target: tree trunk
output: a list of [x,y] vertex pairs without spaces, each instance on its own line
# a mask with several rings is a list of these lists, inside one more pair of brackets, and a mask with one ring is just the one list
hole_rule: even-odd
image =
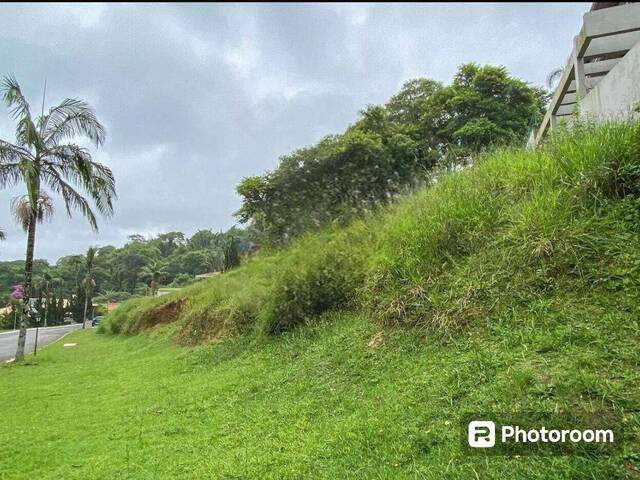
[[29,305],[32,289],[32,283],[33,263],[36,228],[35,214],[29,223],[27,241],[27,246],[25,266],[24,295],[22,306],[22,311],[20,319],[20,328],[17,348],[15,360],[20,362],[24,357],[27,329],[27,325],[30,307]]

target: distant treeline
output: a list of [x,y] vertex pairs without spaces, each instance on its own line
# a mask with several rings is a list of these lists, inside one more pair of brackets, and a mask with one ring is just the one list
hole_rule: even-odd
[[[97,248],[93,262],[92,275],[95,281],[94,302],[116,302],[124,300],[131,296],[148,294],[150,284],[155,277],[162,286],[182,286],[191,282],[196,275],[211,271],[225,270],[238,264],[241,256],[255,249],[257,245],[253,240],[251,229],[232,228],[227,231],[217,233],[210,230],[200,230],[188,239],[183,232],[169,232],[147,239],[140,235],[132,235],[123,247],[105,246]],[[62,257],[53,265],[42,259],[34,260],[34,289],[33,298],[46,298],[47,287],[58,309],[57,299],[68,299],[83,304],[83,280],[85,276],[85,255],[70,255]],[[10,288],[24,280],[24,260],[0,262],[0,303],[8,304]]]
[[330,223],[343,223],[379,205],[389,203],[393,198],[419,184],[437,164],[451,162],[460,163],[472,153],[492,145],[523,144],[531,127],[543,113],[547,97],[545,91],[510,76],[503,67],[466,64],[460,67],[451,84],[446,86],[429,79],[417,79],[406,82],[400,91],[384,105],[370,105],[360,113],[360,117],[342,134],[328,136],[315,145],[300,149],[282,157],[277,168],[262,175],[245,178],[237,189],[243,200],[242,207],[236,214],[240,221],[252,225],[268,244],[286,244],[294,236]]

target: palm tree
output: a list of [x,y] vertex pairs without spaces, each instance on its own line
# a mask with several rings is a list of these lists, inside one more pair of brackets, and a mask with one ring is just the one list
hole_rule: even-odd
[[[30,107],[14,77],[6,76],[0,84],[0,96],[10,110],[11,117],[17,122],[15,144],[0,139],[0,189],[23,183],[26,187],[28,204],[30,211],[27,227],[27,243],[25,267],[24,296],[16,356],[17,362],[24,357],[27,319],[32,288],[33,255],[39,210],[38,203],[46,188],[62,197],[68,216],[74,208],[87,218],[92,228],[97,230],[97,222],[93,209],[106,216],[113,214],[113,201],[116,197],[114,176],[109,168],[93,160],[88,150],[73,143],[63,143],[77,137],[86,137],[97,147],[103,144],[105,137],[105,130],[88,104],[78,99],[65,99],[58,105],[44,112],[44,100],[41,116],[33,118]],[[87,198],[79,192],[84,191]]]
[[0,240],[5,240],[6,237],[4,231],[0,229]]
[[50,219],[53,215],[53,204],[52,199],[43,191],[38,198],[36,204],[35,215],[32,207],[28,195],[19,196],[14,198],[11,203],[11,209],[15,220],[22,228],[25,233],[28,233],[30,223],[32,219],[35,219],[35,223],[43,223],[44,220]]
[[140,275],[144,278],[151,279],[149,280],[150,296],[157,296],[161,283],[164,279],[166,277],[167,271],[165,267],[161,261],[157,260],[151,260],[141,271]]
[[[43,221],[51,218],[53,214],[53,206],[51,198],[44,192],[40,194],[36,204],[36,209],[35,216],[31,206],[28,195],[19,196],[14,198],[11,203],[11,209],[15,220],[22,228],[25,233],[28,233],[30,223],[35,219],[35,223],[42,223]],[[47,299],[45,313],[44,326],[47,327],[47,319],[48,297]],[[50,276],[45,273],[45,279]]]
[[96,249],[94,247],[90,247],[87,252],[85,262],[85,276],[82,283],[84,289],[85,297],[83,320],[83,330],[86,326],[88,304],[93,303],[91,299],[96,283],[93,277],[93,269]]
[[150,287],[150,292],[151,296],[157,296],[160,286],[160,282],[162,278],[161,273],[158,271],[154,271],[152,277],[152,279],[149,285]]

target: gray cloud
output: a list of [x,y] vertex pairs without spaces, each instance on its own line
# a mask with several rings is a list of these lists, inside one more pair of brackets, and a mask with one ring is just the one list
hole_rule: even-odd
[[[200,228],[226,229],[234,223],[232,214],[240,205],[234,187],[241,178],[276,167],[278,156],[344,129],[367,104],[384,102],[409,78],[424,76],[448,82],[459,64],[470,61],[505,65],[512,73],[536,84],[543,84],[547,73],[562,64],[588,4],[368,4],[250,4],[163,4],[73,5],[3,4],[0,8],[0,74],[14,72],[34,106],[40,103],[43,80],[47,78],[49,104],[74,95],[90,101],[109,130],[107,144],[95,157],[112,167],[117,177],[119,197],[114,218],[100,220],[100,234],[93,233],[81,218],[67,219],[60,205],[55,220],[40,229],[35,256],[52,260],[62,255],[83,251],[89,245],[122,244],[128,234],[180,230],[189,234]],[[9,198],[22,192],[15,190],[0,192],[0,226],[7,230],[8,240],[0,245],[0,260],[23,257],[25,238],[9,217]],[[5,112],[0,112],[0,138],[13,139],[13,125]]]

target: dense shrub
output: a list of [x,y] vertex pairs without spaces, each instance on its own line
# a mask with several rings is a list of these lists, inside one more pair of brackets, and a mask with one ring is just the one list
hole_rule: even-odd
[[358,307],[358,290],[364,282],[366,258],[370,250],[374,232],[375,219],[371,217],[370,222],[361,221],[354,223],[348,228],[337,228],[328,230],[320,234],[306,236],[299,240],[288,250],[275,274],[263,315],[263,329],[269,333],[279,333],[296,325],[311,321],[320,314],[329,310]]

